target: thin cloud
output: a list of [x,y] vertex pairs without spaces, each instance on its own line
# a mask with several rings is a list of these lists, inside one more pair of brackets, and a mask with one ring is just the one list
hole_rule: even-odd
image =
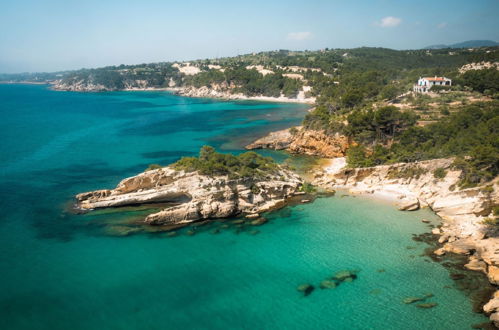
[[375,23],[375,25],[377,25],[381,27],[395,27],[401,24],[402,20],[402,19],[396,17],[390,16],[389,16],[382,18],[380,21]]
[[447,22],[441,22],[443,23],[439,23],[437,26],[437,28],[442,29],[446,27],[447,27],[448,23],[447,25]]
[[311,32],[290,32],[292,33],[288,33],[287,38],[289,40],[293,40],[300,41],[309,39],[313,36]]

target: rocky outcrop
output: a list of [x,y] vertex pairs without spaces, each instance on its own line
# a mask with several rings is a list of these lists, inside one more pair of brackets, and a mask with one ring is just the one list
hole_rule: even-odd
[[67,91],[88,92],[92,92],[111,91],[116,90],[105,86],[101,84],[95,83],[94,82],[82,79],[70,79],[68,80],[58,80],[52,83],[52,88],[55,90]]
[[280,150],[287,149],[295,139],[295,135],[291,129],[286,129],[278,131],[272,132],[248,145],[245,148],[249,150],[258,149],[267,149]]
[[[411,210],[426,206],[432,208],[442,219],[442,227],[431,232],[440,235],[439,242],[444,246],[434,252],[437,256],[447,253],[455,253],[469,256],[469,262],[465,267],[470,269],[484,272],[492,284],[499,285],[499,241],[497,227],[492,227],[482,223],[486,217],[495,217],[492,213],[492,207],[499,204],[499,177],[492,181],[487,188],[483,186],[460,190],[458,186],[461,172],[452,168],[453,159],[438,159],[413,163],[403,163],[366,168],[340,168],[331,166],[315,174],[314,184],[330,189],[346,189],[355,194],[370,194],[377,197],[396,201],[401,210]],[[491,314],[491,319],[499,327],[499,292],[494,297],[484,308],[485,312]],[[443,169],[446,173],[445,178],[436,178],[433,173],[438,169]]]
[[274,132],[257,140],[245,147],[248,149],[266,149],[264,148],[279,150],[285,149],[292,153],[319,156],[329,158],[344,156],[346,151],[350,145],[349,140],[346,136],[337,133],[333,135],[327,135],[324,131],[305,129],[301,127],[296,127]]
[[76,195],[77,207],[84,210],[151,203],[170,202],[179,204],[149,215],[144,219],[145,223],[153,225],[170,224],[182,224],[204,219],[229,217],[241,214],[253,214],[267,211],[282,204],[297,191],[301,184],[301,179],[293,173],[281,168],[276,174],[269,174],[263,179],[249,178],[231,179],[227,176],[213,176],[201,175],[196,172],[177,171],[170,167],[147,171],[136,176],[122,180],[114,190],[99,190]]

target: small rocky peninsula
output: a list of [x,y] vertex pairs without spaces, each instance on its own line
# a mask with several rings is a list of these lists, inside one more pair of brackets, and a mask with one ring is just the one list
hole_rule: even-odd
[[199,157],[185,157],[176,163],[166,167],[152,169],[121,181],[116,188],[81,193],[76,196],[77,207],[84,210],[145,204],[170,202],[175,204],[156,213],[150,214],[144,219],[144,224],[157,225],[178,225],[206,219],[221,218],[243,215],[257,218],[259,213],[282,206],[289,197],[299,193],[302,181],[296,174],[274,163],[271,159],[249,152],[236,156],[217,153],[211,147],[203,147]]

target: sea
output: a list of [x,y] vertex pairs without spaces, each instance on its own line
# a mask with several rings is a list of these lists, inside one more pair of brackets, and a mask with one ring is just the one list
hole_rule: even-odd
[[[309,109],[308,105],[207,99],[181,97],[162,91],[85,93],[54,91],[44,85],[0,85],[0,280],[0,329],[340,329],[470,329],[472,325],[488,321],[484,315],[473,312],[470,297],[450,275],[452,270],[428,257],[429,244],[415,238],[439,224],[439,219],[428,209],[403,213],[388,203],[338,192],[335,196],[317,198],[313,203],[293,205],[264,215],[270,221],[259,227],[236,226],[232,220],[212,222],[178,230],[174,234],[154,229],[125,231],[123,224],[135,223],[158,206],[114,209],[78,214],[72,211],[75,193],[115,187],[121,179],[143,172],[150,164],[168,165],[183,156],[195,156],[202,145],[210,145],[222,152],[242,153],[246,144],[269,132],[300,124]],[[355,272],[355,278],[339,283],[335,288],[321,289],[321,282],[344,270]],[[261,151],[281,162],[293,161],[297,158],[284,152]],[[296,289],[304,283],[314,288],[306,294]],[[403,303],[411,296],[422,300],[412,303]],[[420,222],[425,217],[431,224]]]

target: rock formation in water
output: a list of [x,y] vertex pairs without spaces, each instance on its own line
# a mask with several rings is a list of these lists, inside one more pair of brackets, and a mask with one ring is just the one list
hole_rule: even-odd
[[[488,218],[494,218],[493,207],[499,205],[499,177],[486,185],[460,190],[458,184],[462,172],[451,167],[453,159],[437,159],[412,163],[403,163],[366,168],[348,168],[320,171],[315,174],[314,184],[328,188],[339,189],[346,189],[355,194],[372,194],[378,197],[398,200],[400,210],[415,210],[421,207],[428,206],[441,217],[443,223],[441,228],[435,228],[432,233],[440,236],[439,243],[443,244],[442,248],[435,251],[435,254],[456,253],[470,256],[470,262],[464,266],[469,269],[485,272],[491,284],[499,285],[499,247],[498,226],[485,224],[484,220]],[[499,326],[499,290],[489,303],[484,306],[484,311],[491,315],[491,320]],[[436,178],[434,172],[438,169],[443,169],[446,173],[445,178]]]
[[318,156],[330,158],[344,156],[346,151],[350,145],[349,140],[346,136],[337,133],[333,136],[325,134],[325,131],[305,129],[302,127],[296,127],[294,128],[273,132],[265,136],[246,146],[246,149],[263,149],[286,150],[292,153]]
[[114,190],[100,190],[78,194],[76,198],[78,208],[88,210],[102,208],[163,202],[171,202],[179,204],[149,215],[144,219],[145,223],[153,225],[172,224],[182,224],[204,219],[229,217],[244,214],[254,214],[270,210],[281,205],[299,189],[302,183],[301,179],[290,171],[279,167],[278,171],[261,178],[243,178],[233,179],[226,175],[216,176],[202,175],[197,172],[188,172],[170,167],[166,167],[158,169],[151,170],[129,178],[122,180]]

